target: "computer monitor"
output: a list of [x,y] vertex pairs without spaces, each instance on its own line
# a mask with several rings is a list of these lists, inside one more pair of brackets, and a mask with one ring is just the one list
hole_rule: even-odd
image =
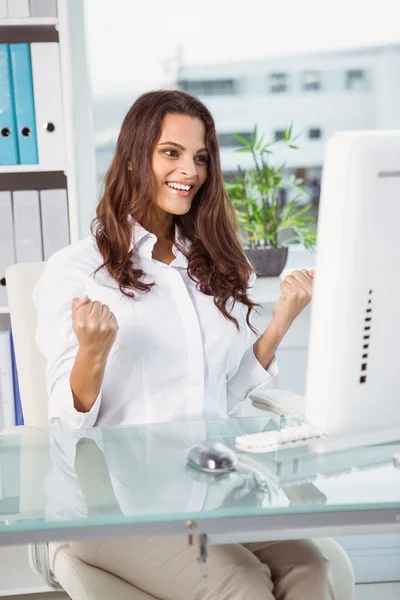
[[316,269],[311,315],[311,324],[306,392],[306,419],[329,434],[347,434],[378,431],[388,428],[396,428],[400,437],[400,155],[400,131],[356,131],[335,133],[328,141],[323,169],[318,226]]

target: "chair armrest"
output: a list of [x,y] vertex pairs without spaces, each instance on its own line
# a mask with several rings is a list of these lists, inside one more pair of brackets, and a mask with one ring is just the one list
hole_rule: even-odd
[[314,538],[313,540],[317,545],[322,553],[329,562],[331,569],[331,574],[336,600],[352,600],[355,587],[355,577],[353,568],[350,560],[346,553],[338,543],[331,538]]
[[305,412],[305,397],[296,393],[286,390],[272,389],[267,388],[263,389],[258,389],[256,392],[249,394],[249,398],[255,408],[256,408],[281,415],[303,415]]

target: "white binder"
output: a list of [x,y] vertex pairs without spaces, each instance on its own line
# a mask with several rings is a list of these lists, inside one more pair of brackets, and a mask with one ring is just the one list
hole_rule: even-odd
[[54,189],[52,190],[42,190],[40,193],[43,245],[44,260],[48,261],[48,258],[58,250],[70,244],[69,231],[69,220],[68,213],[67,192],[63,189]]
[[14,391],[13,384],[12,363],[9,330],[0,330],[0,394],[1,398],[0,413],[0,419],[3,423],[3,428],[13,427],[15,423]]
[[30,13],[31,17],[39,17],[37,18],[46,17],[57,17],[57,11],[56,0],[30,0]]
[[12,207],[11,192],[5,191],[0,192],[0,306],[7,306],[8,304],[5,282],[5,272],[7,267],[16,262],[15,255],[13,226]]
[[29,4],[29,0],[8,0],[8,17],[13,18],[25,18],[30,16]]
[[39,201],[39,193],[37,190],[13,191],[14,231],[17,262],[34,262],[42,260],[42,246],[40,216]]
[[52,170],[64,170],[66,166],[65,159],[63,124],[62,95],[59,47],[59,43],[31,43],[31,50],[32,72],[34,93],[36,124],[38,146],[39,164],[43,169]]
[[7,18],[8,16],[7,0],[0,0],[0,18]]

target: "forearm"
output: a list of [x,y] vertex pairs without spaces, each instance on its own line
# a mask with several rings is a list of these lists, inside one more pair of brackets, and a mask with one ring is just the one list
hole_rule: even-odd
[[84,413],[89,412],[93,406],[100,391],[104,375],[107,357],[94,355],[89,352],[85,351],[79,348],[70,376],[70,385],[74,400],[74,406],[77,411]]
[[272,319],[266,330],[264,332],[253,345],[254,354],[260,364],[267,370],[284,336],[292,323],[289,322],[282,324]]

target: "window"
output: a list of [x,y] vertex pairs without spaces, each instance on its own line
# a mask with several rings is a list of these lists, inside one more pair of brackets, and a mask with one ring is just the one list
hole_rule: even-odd
[[305,168],[296,168],[294,171],[294,172],[296,179],[298,179],[302,181],[302,185],[307,185],[308,183],[308,170]]
[[[248,140],[254,124],[258,124],[259,135],[265,134],[264,141],[279,140],[271,158],[273,162],[287,159],[290,168],[308,163],[307,153],[313,151],[310,160],[314,171],[308,180],[319,179],[323,161],[322,146],[330,134],[349,127],[348,107],[332,106],[332,99],[341,93],[349,99],[357,97],[362,127],[373,129],[379,125],[368,94],[376,89],[379,97],[395,92],[396,85],[395,66],[387,64],[388,82],[373,70],[379,53],[373,46],[367,52],[363,47],[343,52],[327,39],[325,49],[319,53],[321,28],[326,26],[326,19],[310,19],[309,12],[299,10],[296,25],[297,35],[307,40],[307,46],[315,51],[298,54],[296,39],[283,43],[285,18],[288,3],[274,2],[274,12],[281,12],[275,34],[283,44],[270,40],[272,52],[267,52],[263,43],[268,3],[261,0],[251,0],[239,10],[232,10],[232,0],[220,0],[213,14],[214,27],[211,38],[207,26],[207,10],[196,11],[184,0],[178,0],[174,12],[168,3],[141,3],[140,15],[137,15],[137,4],[131,0],[115,0],[112,4],[103,0],[85,0],[88,55],[94,102],[94,124],[99,188],[112,161],[116,141],[123,119],[133,102],[143,93],[158,89],[171,90],[181,89],[197,96],[207,105],[216,123],[222,166],[226,177],[235,179],[239,166],[243,171],[253,165],[251,154],[234,152],[242,147],[232,136],[236,132]],[[390,129],[396,126],[396,114],[386,102],[379,105],[379,113]],[[284,130],[293,121],[293,136],[300,135],[293,143],[299,147],[298,151],[285,150]],[[231,38],[239,31],[241,39],[233,44],[224,44],[224,33]],[[392,51],[389,40],[382,40],[382,55]],[[213,38],[215,31],[221,42],[217,49]],[[138,24],[132,37],[132,22]],[[189,14],[190,34],[186,34]],[[154,43],[155,38],[163,40],[162,44]],[[204,43],[195,43],[200,37]],[[288,190],[288,201],[292,196]]]
[[351,90],[362,90],[366,89],[366,72],[361,69],[354,69],[346,71],[346,89]]
[[319,128],[310,128],[308,134],[309,139],[320,139],[321,137],[321,129]]
[[223,172],[223,176],[224,182],[229,183],[235,183],[238,175],[238,172],[236,171],[226,170],[224,171]]
[[321,89],[321,75],[319,71],[305,71],[302,76],[302,87],[303,91],[317,91]]
[[269,84],[270,84],[269,88],[271,93],[283,93],[288,91],[288,75],[285,73],[272,73],[269,77]]
[[200,96],[213,95],[232,95],[237,93],[237,82],[232,79],[208,80],[185,80],[183,79],[178,81],[178,85],[181,90]]
[[[221,148],[240,147],[242,144],[235,139],[231,133],[223,133],[218,135],[219,144]],[[241,136],[250,142],[252,136],[251,132],[247,132],[243,133],[241,132],[236,132]]]

